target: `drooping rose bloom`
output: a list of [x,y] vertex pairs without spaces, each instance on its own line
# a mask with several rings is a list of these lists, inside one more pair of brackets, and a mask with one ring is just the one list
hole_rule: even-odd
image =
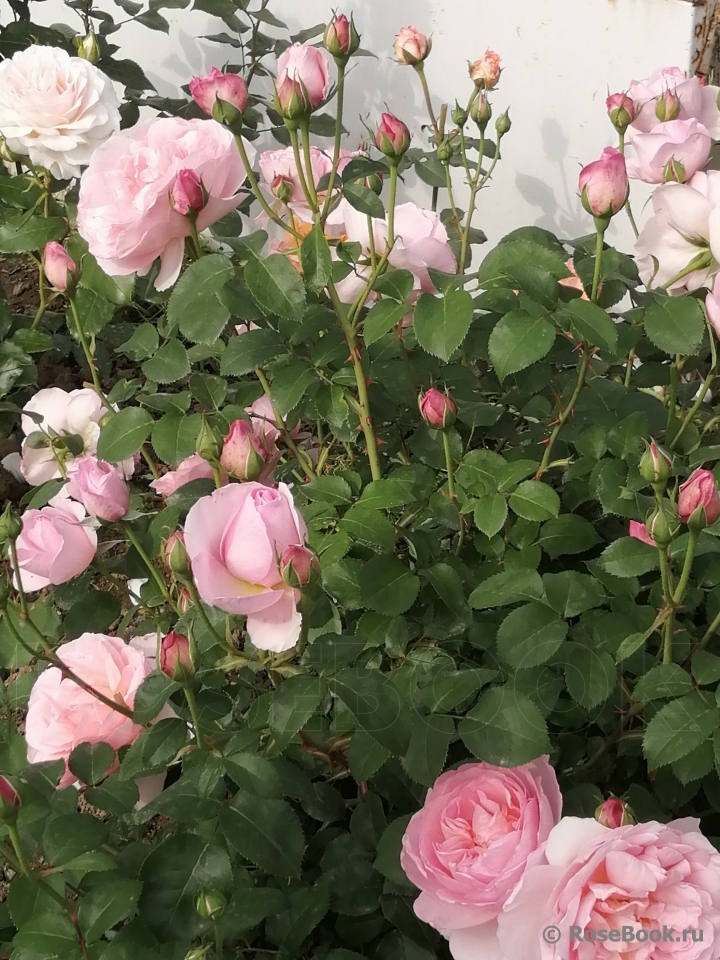
[[307,111],[317,108],[328,95],[329,87],[329,79],[328,56],[321,50],[308,44],[294,43],[287,48],[278,59],[276,90],[278,101],[282,110],[288,109],[294,99]]
[[278,652],[292,648],[300,637],[301,616],[297,609],[299,592],[283,583],[279,565],[280,559],[289,546],[305,543],[307,532],[304,522],[295,508],[289,488],[283,482],[273,489],[256,482],[229,485],[197,501],[189,511],[185,525],[186,548],[200,597],[206,603],[231,613],[247,615],[247,630],[252,643],[259,648]]
[[106,521],[117,521],[126,515],[129,506],[130,492],[121,471],[113,465],[91,456],[77,458],[68,465],[67,472],[68,481],[67,490],[69,496],[81,503],[90,515]]
[[393,46],[396,60],[401,64],[414,66],[424,61],[430,53],[432,44],[430,39],[413,26],[402,27],[395,37]]
[[[112,138],[96,152],[81,181],[78,208],[78,229],[103,270],[110,275],[147,274],[158,257],[162,263],[154,286],[159,290],[169,289],[178,277],[183,262],[185,238],[191,234],[190,223],[170,204],[170,194],[181,170],[192,170],[198,176],[208,200],[197,216],[196,229],[200,232],[234,209],[243,197],[239,191],[245,179],[245,172],[232,135],[226,128],[212,120],[186,120],[170,117],[149,120],[139,124],[126,134]],[[246,143],[250,163],[254,161],[255,149]]]
[[698,467],[680,487],[678,498],[678,515],[683,522],[688,523],[695,510],[699,507],[703,508],[707,525],[712,524],[720,514],[720,497],[714,475],[708,470]]
[[487,763],[469,763],[441,775],[428,793],[422,809],[412,817],[403,839],[401,863],[408,877],[422,891],[414,904],[415,914],[449,938],[450,949],[456,960],[488,960],[497,953],[485,952],[485,945],[497,942],[497,917],[527,870],[543,860],[542,846],[561,817],[562,800],[555,774],[546,756],[516,768],[500,768]]
[[720,138],[720,111],[717,104],[717,100],[720,88],[704,84],[698,76],[690,76],[678,67],[670,67],[657,70],[645,80],[633,81],[628,90],[628,96],[635,104],[635,115],[630,128],[631,138],[632,131],[649,132],[663,122],[658,117],[656,111],[658,100],[669,93],[678,101],[679,107],[678,120],[696,119],[708,130],[714,139]]
[[619,151],[611,147],[605,147],[600,158],[582,168],[579,177],[578,185],[585,208],[596,217],[608,217],[618,212],[625,204],[628,193],[628,179],[625,158]]
[[[659,185],[652,194],[653,215],[645,223],[635,245],[638,270],[643,283],[666,287],[670,293],[681,293],[709,285],[720,269],[720,171],[698,172],[688,184],[670,183]],[[679,276],[692,265],[698,266],[686,275]]]
[[23,528],[16,542],[18,570],[14,571],[15,578],[20,580],[25,591],[36,591],[46,587],[60,585],[80,575],[91,564],[97,549],[97,535],[94,529],[82,522],[87,520],[87,515],[82,505],[67,498],[67,494],[64,489],[43,508],[27,510],[22,517]]
[[43,265],[46,279],[52,287],[62,292],[67,290],[69,273],[77,272],[77,266],[61,244],[54,241],[46,243],[43,254]]
[[[498,939],[485,954],[475,953],[472,957],[503,957],[509,960],[632,960],[668,960],[675,955],[687,960],[714,960],[720,952],[720,855],[700,832],[698,820],[688,818],[665,823],[647,822],[610,829],[591,819],[565,817],[551,832],[544,852],[548,863],[531,866],[498,921]],[[570,928],[574,926],[584,930],[617,932],[617,940],[570,940]],[[551,926],[561,929],[559,943],[545,943],[542,932]],[[630,927],[635,935],[634,941],[621,942],[622,927]],[[674,942],[663,941],[664,928],[674,931]],[[457,960],[470,960],[470,952],[455,956]],[[645,931],[646,939],[637,940],[637,931]],[[693,936],[682,937],[685,929],[693,930]]]
[[0,63],[0,133],[14,153],[28,157],[33,164],[46,168],[55,178],[64,179],[80,176],[82,166],[88,164],[95,149],[119,129],[119,105],[111,81],[94,65],[87,60],[71,56],[60,48],[32,44]]
[[168,472],[161,477],[151,482],[150,486],[158,494],[164,497],[168,497],[175,493],[182,486],[194,480],[201,479],[213,479],[214,475],[212,467],[209,462],[196,453],[181,461],[176,469]]
[[[29,763],[38,763],[62,759],[66,761],[66,769],[57,787],[61,789],[79,781],[67,765],[67,761],[74,748],[83,743],[107,743],[116,750],[134,742],[146,728],[101,702],[64,675],[58,667],[49,666],[38,677],[30,694],[25,731]],[[75,640],[61,645],[57,650],[60,660],[80,678],[107,697],[132,709],[138,687],[155,666],[154,655],[148,654],[156,648],[157,639],[154,634],[135,638],[127,644],[119,638],[85,632]],[[140,788],[145,784],[157,778],[144,778],[137,783]],[[165,716],[171,716],[173,711],[165,710]],[[108,772],[118,767],[116,761]]]
[[[668,180],[679,179],[682,183],[692,178],[706,164],[712,145],[712,139],[708,131],[694,119],[686,120],[676,120],[660,124],[648,133],[636,133],[631,142],[633,154],[627,161],[627,172],[629,177],[653,184],[658,184]],[[672,175],[675,170],[680,176]]]

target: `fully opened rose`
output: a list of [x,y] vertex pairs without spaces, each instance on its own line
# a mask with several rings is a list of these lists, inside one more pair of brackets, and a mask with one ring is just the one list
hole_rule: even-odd
[[306,527],[294,504],[289,488],[281,482],[276,490],[255,482],[231,484],[196,502],[189,512],[185,525],[185,542],[198,592],[204,602],[227,612],[246,615],[248,635],[255,647],[279,652],[292,648],[299,638],[301,619],[297,606],[299,592],[283,583],[280,565],[281,557],[289,547],[304,544],[306,537]]
[[[127,134],[111,138],[97,153],[82,178],[78,206],[78,230],[103,270],[110,275],[147,274],[158,257],[161,265],[154,286],[163,291],[175,282],[182,267],[185,239],[191,235],[190,221],[170,204],[170,195],[182,170],[192,170],[197,176],[208,199],[196,218],[195,228],[200,232],[234,209],[243,197],[239,191],[245,179],[245,172],[231,132],[213,120],[185,120],[178,118],[162,118],[140,123]],[[255,149],[246,143],[250,163],[254,161]]]
[[64,489],[43,508],[27,510],[22,517],[22,530],[16,542],[18,568],[14,573],[16,582],[20,581],[25,591],[33,591],[65,583],[83,573],[93,560],[97,549],[97,534],[90,524],[83,506],[68,499]]

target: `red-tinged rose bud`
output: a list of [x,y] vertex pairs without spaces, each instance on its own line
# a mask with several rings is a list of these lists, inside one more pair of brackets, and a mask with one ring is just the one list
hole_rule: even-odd
[[501,59],[497,53],[488,49],[483,56],[469,65],[469,75],[477,87],[489,90],[495,87],[499,80],[501,72]]
[[236,420],[231,424],[229,432],[224,441],[223,449],[220,458],[220,463],[225,472],[239,480],[246,481],[256,480],[261,474],[267,459],[267,451],[264,447],[248,422],[244,420]]
[[0,776],[0,820],[7,821],[14,821],[17,817],[18,811],[21,805],[21,800],[19,795],[12,783],[4,776]]
[[608,219],[618,212],[626,203],[629,187],[624,155],[614,148],[606,147],[599,159],[589,164],[581,170],[579,178],[579,188],[584,208],[595,217],[601,219]]
[[293,198],[294,192],[294,184],[291,178],[278,173],[273,179],[271,183],[271,191],[274,196],[283,203],[287,203]]
[[668,89],[657,99],[655,111],[656,117],[662,122],[667,122],[678,118],[680,111],[680,101],[674,92]]
[[352,16],[349,21],[346,15],[342,14],[335,17],[327,26],[324,36],[324,44],[329,53],[338,61],[344,63],[359,49],[360,38],[356,30]]
[[422,63],[429,55],[432,45],[431,40],[413,26],[406,26],[401,29],[394,38],[394,51],[396,60],[401,64],[415,66]]
[[455,422],[457,407],[450,397],[434,388],[419,396],[419,407],[421,415],[427,424],[434,429],[446,430]]
[[402,121],[390,114],[383,113],[380,124],[377,130],[375,139],[378,149],[393,162],[399,161],[409,147],[411,137],[409,129]]
[[184,534],[180,531],[176,531],[166,540],[164,548],[164,554],[165,562],[169,570],[177,575],[186,575],[190,573],[190,565],[185,545]]
[[172,631],[163,637],[160,645],[159,662],[160,669],[165,675],[179,683],[184,684],[188,682],[193,678],[195,671],[189,639],[185,636]]
[[278,60],[278,70],[275,85],[275,106],[285,120],[295,121],[305,118],[325,100],[329,91],[329,79],[328,58],[322,50],[306,44],[294,43],[285,50]]
[[640,460],[638,467],[640,474],[649,484],[664,484],[672,474],[672,458],[667,452],[653,440],[648,444],[644,453]]
[[77,269],[76,265],[60,243],[52,241],[47,243],[44,250],[43,261],[45,276],[49,283],[56,289],[62,292],[67,291],[69,286],[73,286]]
[[637,822],[634,814],[630,806],[625,801],[615,798],[609,798],[596,808],[595,815],[595,819],[601,824],[612,829],[633,824]]
[[714,523],[720,513],[720,498],[715,479],[712,473],[706,469],[698,468],[680,488],[678,499],[678,514],[681,520],[697,530]]
[[606,102],[606,107],[610,120],[617,131],[621,133],[624,132],[635,117],[635,104],[625,93],[616,93],[607,97]]
[[284,581],[294,588],[300,588],[308,584],[319,570],[319,562],[315,553],[304,545],[295,544],[288,547],[284,552],[281,558],[281,570]]
[[191,595],[186,588],[181,588],[178,604],[180,612],[185,613],[193,603]]
[[173,188],[170,194],[170,201],[175,211],[184,216],[192,212],[196,214],[206,205],[206,196],[199,176],[193,169],[183,168],[177,175]]
[[247,86],[244,79],[237,74],[231,73],[225,73],[213,67],[208,75],[202,78],[194,77],[189,84],[190,95],[205,113],[218,119],[213,112],[217,100],[219,100],[233,108],[240,116],[244,113],[247,105],[248,95]]

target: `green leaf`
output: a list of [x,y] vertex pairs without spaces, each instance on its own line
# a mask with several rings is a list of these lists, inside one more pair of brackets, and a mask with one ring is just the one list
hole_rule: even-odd
[[431,682],[418,693],[417,698],[418,702],[427,707],[434,713],[451,711],[464,701],[479,691],[481,687],[488,683],[497,676],[497,671],[485,668],[456,670],[449,668],[441,670],[433,676]]
[[592,524],[586,519],[575,514],[564,514],[543,524],[537,543],[552,559],[565,554],[573,554],[584,553],[599,542],[599,538]]
[[658,549],[634,537],[623,537],[612,542],[603,552],[599,560],[603,569],[613,576],[624,578],[634,576],[639,576],[657,568],[659,561]]
[[720,726],[720,713],[716,707],[708,705],[698,693],[691,693],[662,707],[647,724],[643,741],[643,750],[651,768],[658,768],[677,761],[705,742]]
[[35,215],[28,218],[26,214],[22,213],[0,223],[0,253],[8,254],[38,251],[42,251],[48,242],[61,240],[67,229],[67,224],[64,218],[58,217],[45,218]]
[[279,254],[273,254],[266,258],[255,256],[248,261],[245,267],[244,277],[250,291],[259,304],[270,313],[286,319],[300,320],[305,307],[305,288],[301,278],[286,256]]
[[552,348],[555,338],[555,328],[543,317],[529,315],[517,309],[505,315],[496,325],[490,335],[488,344],[489,356],[498,378],[502,381],[509,375],[520,371],[543,358]]
[[159,334],[154,324],[144,323],[138,325],[129,339],[118,347],[116,351],[122,353],[136,361],[141,361],[151,356],[157,351],[159,343]]
[[300,257],[304,280],[309,289],[315,293],[320,293],[327,285],[332,275],[332,265],[329,245],[319,224],[315,224],[302,242],[300,250]]
[[479,702],[459,725],[459,733],[466,746],[474,756],[491,764],[510,767],[525,764],[551,750],[545,721],[537,706],[527,697],[519,693],[510,686],[491,687],[481,697]]
[[111,463],[116,463],[132,456],[137,452],[148,437],[153,426],[153,419],[149,412],[139,407],[128,407],[112,415],[105,425],[101,428],[97,454],[98,458]]
[[587,610],[600,605],[605,598],[605,593],[600,583],[594,577],[571,570],[567,570],[557,574],[545,574],[543,578],[548,604],[565,619],[575,617]]
[[565,664],[565,675],[568,691],[575,701],[587,709],[591,709],[606,700],[615,687],[617,681],[615,663],[612,656],[606,652],[599,652],[578,644],[569,644]]
[[526,480],[519,485],[509,498],[509,506],[518,516],[531,521],[543,521],[558,516],[560,505],[560,499],[555,490],[543,482],[532,480]]
[[211,890],[229,897],[232,889],[232,870],[228,854],[221,846],[207,842],[196,834],[188,833],[169,837],[165,841],[150,848],[151,852],[143,862],[140,874],[143,887],[139,902],[140,915],[149,928],[162,940],[189,940],[200,935],[208,927],[208,923],[200,918],[195,905],[200,893]]
[[507,467],[506,461],[498,454],[493,451],[480,448],[469,452],[464,458],[457,471],[456,478],[458,484],[469,493],[478,496],[489,493],[497,492],[503,475]]
[[421,295],[415,307],[413,326],[418,342],[425,351],[447,362],[450,357],[462,343],[467,335],[473,318],[473,301],[471,296],[466,290],[447,290],[444,296],[436,296],[426,293]]
[[114,878],[110,881],[93,887],[81,899],[78,914],[78,921],[86,942],[93,943],[133,911],[140,894],[142,886],[138,880]]
[[596,304],[584,299],[575,299],[568,304],[564,305],[558,316],[564,329],[572,331],[578,340],[612,353],[616,350],[618,339],[617,326],[604,310]]
[[349,504],[352,498],[352,491],[347,481],[343,477],[327,475],[320,477],[307,483],[302,486],[302,492],[308,499],[330,504],[335,506]]
[[392,270],[382,275],[375,281],[373,289],[380,294],[401,301],[406,301],[414,287],[414,278],[411,272],[406,270]]
[[408,305],[403,302],[399,303],[389,298],[378,302],[372,307],[363,322],[363,336],[366,345],[370,345],[378,340],[389,331],[395,328],[408,312]]
[[340,521],[339,529],[345,532],[354,540],[376,549],[391,552],[395,544],[396,535],[394,526],[380,511],[371,509],[360,503],[351,507]]
[[87,814],[72,813],[55,817],[48,822],[43,833],[43,847],[46,859],[55,866],[63,866],[86,852],[98,849],[105,841],[108,835],[108,825],[101,821]]
[[273,692],[270,703],[269,726],[279,744],[287,744],[310,719],[318,708],[325,692],[325,683],[316,677],[297,675],[288,678]]
[[68,760],[69,769],[85,784],[93,786],[103,780],[116,758],[116,751],[108,743],[92,743],[84,742],[74,748]]
[[492,607],[498,607],[526,600],[540,600],[543,595],[543,582],[540,576],[535,570],[522,568],[501,572],[490,577],[479,584],[470,595],[469,601],[471,606],[480,610]]
[[403,767],[410,778],[428,787],[432,786],[444,767],[450,742],[455,732],[454,721],[448,715],[437,714],[425,717],[417,717],[414,721],[409,749],[402,761]]
[[697,299],[691,295],[669,296],[656,294],[656,299],[645,309],[645,329],[648,337],[659,348],[672,356],[679,354],[694,354],[701,343],[705,330],[705,319],[702,307]]
[[541,603],[531,602],[509,613],[503,621],[497,635],[497,647],[500,658],[517,669],[527,669],[542,664],[559,649],[565,638],[568,628],[566,623],[560,619],[555,611]]
[[689,674],[677,664],[659,664],[651,669],[639,679],[632,692],[632,699],[637,702],[643,703],[658,699],[681,697],[687,694],[691,694],[693,690],[692,680]]
[[160,383],[173,383],[187,377],[190,372],[190,365],[186,349],[182,345],[177,339],[171,339],[159,349],[153,357],[142,364],[142,371],[148,379]]
[[615,658],[617,663],[629,658],[634,653],[643,646],[649,637],[654,632],[652,629],[644,632],[638,632],[628,635],[621,643],[617,650]]
[[377,612],[389,615],[402,614],[411,607],[417,596],[420,584],[418,577],[412,573],[400,559],[394,556],[379,556],[364,563],[360,570],[359,580],[361,594],[364,604]]
[[409,881],[401,865],[400,858],[403,837],[410,819],[410,815],[403,815],[392,821],[385,829],[377,845],[377,852],[373,867],[394,884],[403,887],[409,887]]
[[241,377],[258,367],[263,367],[278,357],[285,349],[282,338],[273,330],[268,327],[256,330],[251,330],[230,339],[228,346],[221,359],[220,369],[221,375]]
[[223,833],[229,845],[241,855],[265,872],[275,876],[296,877],[300,875],[305,843],[300,821],[291,807],[282,800],[265,798],[259,803],[256,795],[242,792],[237,793],[228,807],[221,810],[220,821]]
[[197,439],[202,422],[199,414],[168,413],[154,424],[151,437],[152,445],[158,457],[163,461],[173,466],[177,466],[181,461],[195,453]]
[[151,673],[145,678],[136,691],[133,708],[135,722],[139,724],[146,724],[155,718],[174,691],[179,689],[179,685],[157,669]]
[[343,188],[343,194],[345,198],[352,207],[360,212],[377,219],[383,219],[385,216],[385,210],[381,199],[371,190],[367,187],[359,183],[346,183]]
[[569,276],[569,271],[565,263],[566,256],[533,239],[505,239],[486,255],[481,264],[478,273],[478,284],[485,289],[519,286],[515,278],[516,267],[531,264],[558,280]]
[[[117,308],[114,304],[102,298],[94,291],[79,287],[76,292],[75,299],[77,308],[81,321],[84,333],[88,336],[95,336],[111,321]],[[68,312],[68,326],[74,331],[76,326],[71,312]]]
[[192,394],[198,402],[208,410],[219,410],[226,396],[228,385],[224,379],[207,373],[193,373],[189,379],[189,387]]
[[272,386],[273,407],[279,416],[284,417],[297,406],[310,384],[317,382],[316,374],[308,364],[298,358],[293,358],[287,363],[276,367],[273,377]]
[[222,254],[208,254],[189,265],[173,288],[168,304],[168,323],[177,324],[182,335],[195,342],[213,343],[223,330],[231,313],[218,296],[224,285],[234,277],[235,271],[232,262]]
[[72,640],[87,632],[98,633],[106,633],[110,627],[121,616],[121,604],[119,599],[112,593],[91,589],[88,593],[70,607],[64,618],[64,627],[66,638]]
[[438,595],[446,606],[455,614],[461,615],[466,611],[467,607],[462,579],[456,570],[449,563],[439,562],[421,571],[421,575],[429,581]]
[[473,516],[476,525],[480,531],[489,537],[494,536],[504,526],[508,513],[508,499],[497,493],[481,494],[477,499]]
[[187,728],[184,722],[178,718],[167,718],[160,721],[147,730],[131,745],[122,762],[120,769],[120,779],[133,779],[139,776],[148,776],[163,771],[187,742]]
[[330,689],[345,705],[355,718],[359,726],[368,733],[382,746],[397,756],[402,756],[407,752],[410,736],[408,703],[403,704],[399,690],[386,676],[376,671],[355,668],[346,670],[329,680]]
[[74,960],[78,960],[79,955],[76,951],[78,942],[76,930],[66,914],[61,914],[54,911],[38,913],[19,929],[12,942],[12,960]]
[[365,636],[326,634],[315,638],[305,651],[304,660],[318,672],[322,674],[332,674],[356,660],[365,648]]
[[134,274],[123,276],[111,276],[107,274],[100,268],[95,259],[89,252],[85,252],[82,257],[82,263],[79,289],[87,289],[93,291],[101,298],[117,306],[126,306],[132,303],[135,280]]
[[691,665],[692,673],[699,685],[707,685],[717,683],[720,678],[720,657],[704,650],[697,650],[693,653]]
[[130,813],[138,801],[139,793],[135,780],[124,781],[120,780],[116,773],[105,779],[100,786],[86,788],[85,795],[88,802],[99,809],[111,814],[120,815],[125,815]]

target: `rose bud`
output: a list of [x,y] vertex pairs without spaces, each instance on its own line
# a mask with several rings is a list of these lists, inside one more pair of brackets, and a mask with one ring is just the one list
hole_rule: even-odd
[[381,195],[383,188],[383,178],[381,174],[377,173],[373,173],[364,178],[364,186],[366,187],[378,196]]
[[78,57],[88,61],[94,65],[99,61],[101,53],[96,34],[92,30],[83,37],[77,36],[72,40],[77,52]]
[[595,217],[602,219],[608,219],[618,212],[626,203],[628,192],[628,179],[624,157],[616,148],[606,147],[603,151],[600,159],[589,164],[581,170],[579,178],[579,188],[584,208]]
[[669,454],[653,440],[648,445],[639,463],[638,469],[643,479],[652,484],[664,484],[670,476],[672,471],[672,460]]
[[319,562],[315,553],[303,545],[297,544],[287,547],[281,558],[281,571],[284,582],[295,588],[299,588],[308,584],[319,570]]
[[352,16],[350,20],[343,14],[335,17],[326,28],[324,36],[324,44],[329,53],[336,59],[343,63],[359,49],[360,38],[355,28]]
[[191,212],[196,213],[205,206],[206,200],[201,180],[194,170],[183,168],[177,175],[173,188],[170,194],[170,201],[174,210],[184,216]]
[[497,118],[495,122],[495,128],[498,135],[498,139],[502,138],[511,128],[511,123],[508,110]]
[[274,197],[284,203],[288,203],[293,198],[294,192],[294,184],[291,178],[278,173],[273,179],[271,183],[271,191]]
[[161,640],[159,655],[159,668],[165,675],[179,683],[184,684],[192,679],[195,673],[195,669],[192,657],[189,638],[172,630]]
[[429,38],[412,26],[406,26],[401,29],[394,38],[394,51],[397,62],[404,65],[416,66],[422,63],[430,53],[432,44]]
[[67,466],[67,491],[69,496],[81,503],[90,515],[109,522],[120,520],[128,512],[130,497],[129,488],[117,466],[91,456],[74,458]]
[[168,539],[165,543],[164,550],[164,556],[166,565],[170,571],[176,574],[185,575],[190,572],[190,566],[185,547],[184,534],[180,531],[175,531]]
[[670,529],[666,515],[663,509],[657,508],[646,523],[646,531],[653,545],[660,547],[667,547],[673,539],[673,534]]
[[186,588],[181,588],[180,595],[178,603],[180,612],[184,614],[193,603],[192,596]]
[[623,133],[633,120],[635,115],[635,104],[625,93],[616,93],[607,97],[606,102],[606,108],[610,119],[614,127],[619,133]]
[[408,128],[402,121],[390,114],[383,113],[380,124],[377,130],[375,139],[378,149],[393,162],[397,162],[406,152],[410,144],[410,133]]
[[53,288],[62,292],[66,291],[74,278],[78,267],[59,242],[52,241],[47,243],[44,249],[43,263],[46,278]]
[[457,411],[457,407],[450,397],[435,388],[431,388],[419,397],[419,407],[421,415],[427,424],[434,429],[446,430],[454,423]]
[[463,108],[456,100],[455,106],[451,113],[451,117],[456,126],[460,128],[466,124],[469,114],[467,109]]
[[470,116],[477,125],[481,132],[484,132],[492,116],[492,110],[490,105],[485,96],[480,94],[473,102],[470,109]]
[[609,828],[617,828],[623,826],[631,825],[637,822],[634,814],[628,803],[620,799],[614,798],[609,798],[597,807],[595,814],[595,819],[601,824]]
[[0,776],[0,820],[5,821],[15,821],[21,804],[20,796],[10,781],[4,776]]
[[713,523],[720,514],[720,497],[713,474],[708,470],[700,468],[693,472],[686,482],[680,486],[678,501],[678,514],[681,520],[696,529],[700,529]]
[[476,86],[489,90],[495,87],[500,77],[501,71],[501,60],[498,54],[488,49],[483,56],[469,65],[469,74]]
[[248,95],[247,86],[244,79],[237,74],[231,73],[224,73],[217,68],[213,67],[208,75],[202,78],[194,77],[189,84],[190,94],[199,107],[207,114],[217,119],[214,112],[215,105],[218,100],[230,106],[241,116],[245,111],[247,105]]
[[678,118],[681,106],[679,98],[669,88],[657,99],[655,110],[656,117],[662,122],[672,121]]
[[218,920],[221,917],[225,910],[227,902],[224,896],[216,891],[211,891],[206,893],[204,892],[199,895],[196,902],[196,908],[199,915],[204,919]]
[[220,458],[220,464],[225,472],[239,480],[243,481],[256,480],[260,475],[265,465],[267,457],[267,452],[247,421],[243,420],[236,420],[231,424],[229,432],[224,441],[223,449]]
[[204,417],[203,418],[196,442],[196,453],[205,460],[212,461],[217,460],[220,454],[222,447],[222,442],[215,431],[210,425]]
[[324,52],[310,45],[294,43],[285,50],[278,60],[278,71],[276,83],[276,106],[285,119],[296,120],[306,116],[319,106],[326,99],[329,89],[329,79],[328,60]]
[[22,529],[22,522],[10,503],[8,503],[2,515],[0,515],[0,543],[4,543],[17,540]]

